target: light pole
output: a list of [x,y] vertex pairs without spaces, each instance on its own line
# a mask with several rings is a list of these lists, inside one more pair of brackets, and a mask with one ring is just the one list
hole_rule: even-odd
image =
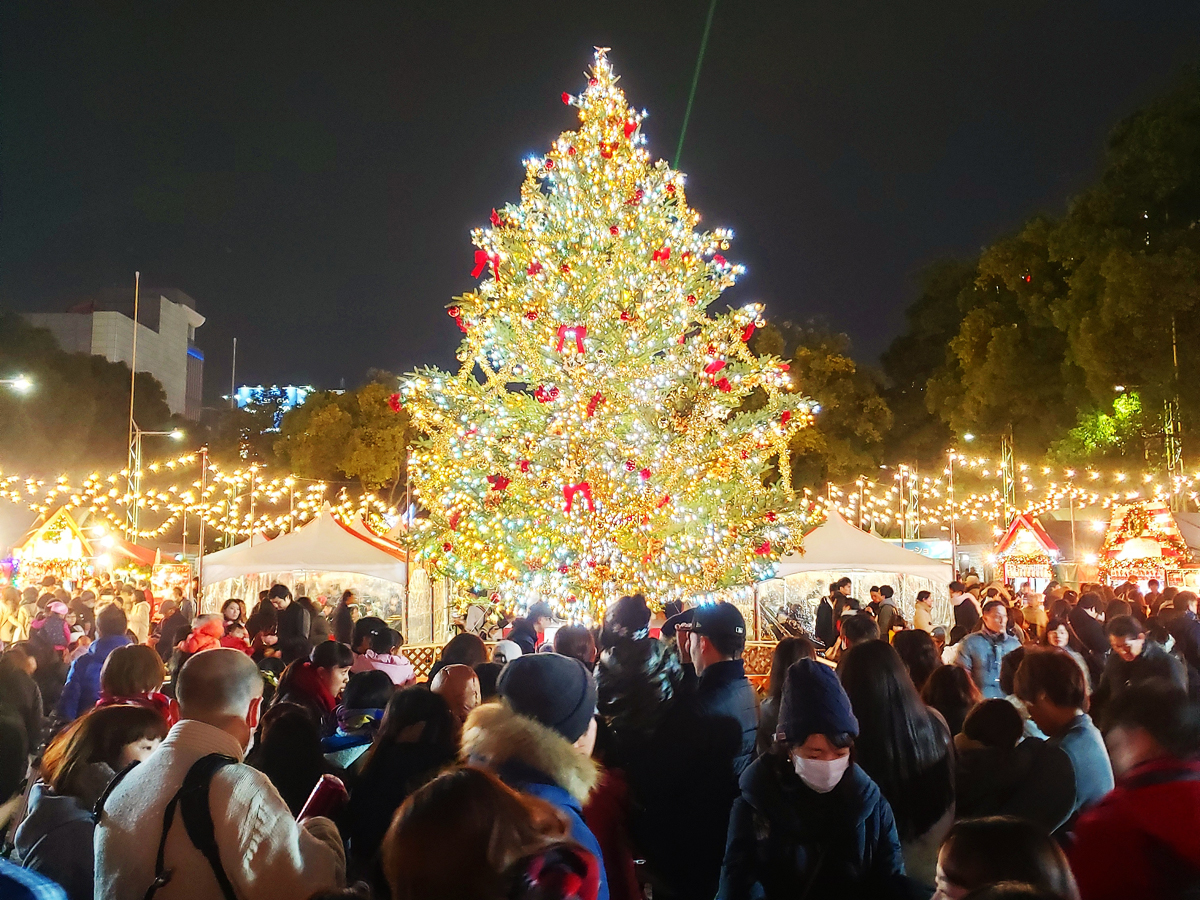
[[957,541],[955,495],[954,482],[954,463],[957,453],[951,449],[948,453],[948,487],[950,510],[950,532],[952,575],[953,580],[957,580]]
[[183,440],[184,432],[178,428],[168,431],[146,431],[139,428],[132,418],[130,422],[132,436],[130,450],[131,465],[127,471],[127,482],[129,497],[129,505],[127,511],[127,539],[132,543],[136,542],[139,522],[142,440],[143,436],[166,436],[176,441]]

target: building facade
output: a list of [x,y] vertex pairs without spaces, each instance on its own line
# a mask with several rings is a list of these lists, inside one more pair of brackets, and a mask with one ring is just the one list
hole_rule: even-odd
[[[204,356],[194,343],[195,332],[206,320],[195,311],[195,301],[179,289],[142,289],[139,299],[136,348],[136,371],[150,374],[162,385],[171,413],[199,420],[201,410]],[[102,356],[112,362],[132,363],[134,354],[133,292],[124,288],[101,292],[74,304],[65,313],[31,313],[24,316],[31,324],[51,330],[64,350]]]

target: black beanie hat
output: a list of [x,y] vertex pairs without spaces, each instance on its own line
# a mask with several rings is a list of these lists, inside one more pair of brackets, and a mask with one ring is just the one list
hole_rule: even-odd
[[777,729],[789,743],[803,743],[811,734],[834,735],[847,733],[856,738],[859,732],[859,726],[848,697],[841,685],[833,668],[811,659],[801,659],[788,669],[782,694]]
[[518,714],[534,719],[559,733],[572,743],[586,732],[597,708],[597,688],[593,677],[584,664],[577,659],[553,653],[539,653],[520,656],[506,664],[497,684],[498,692]]

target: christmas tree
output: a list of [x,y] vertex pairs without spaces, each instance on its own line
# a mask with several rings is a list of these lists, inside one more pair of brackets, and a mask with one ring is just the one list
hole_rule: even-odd
[[584,91],[561,99],[579,110],[580,128],[562,134],[546,155],[528,159],[520,204],[491,211],[491,227],[474,230],[476,290],[457,298],[448,311],[463,332],[457,375],[426,368],[405,380],[399,397],[421,437],[409,465],[414,493],[428,513],[413,537],[419,556],[473,590],[497,592],[501,605],[516,607],[541,598],[572,618],[588,620],[619,594],[641,590],[657,603],[761,579],[780,554],[798,546],[810,510],[792,491],[787,447],[794,432],[810,422],[814,406],[792,389],[785,362],[748,351],[762,308],[756,303],[711,316],[708,310],[744,270],[725,258],[730,231],[696,232],[699,216],[687,206],[683,174],[650,157],[641,127],[644,116],[630,109],[601,48]]

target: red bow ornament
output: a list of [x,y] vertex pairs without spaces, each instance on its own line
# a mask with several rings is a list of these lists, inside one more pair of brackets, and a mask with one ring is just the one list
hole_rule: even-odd
[[595,512],[595,507],[589,482],[582,481],[574,485],[564,485],[563,489],[563,493],[565,501],[565,512],[571,512],[576,494],[581,494],[586,502],[588,511]]
[[561,353],[563,352],[564,343],[574,340],[577,352],[582,355],[585,351],[584,342],[587,332],[586,326],[580,325],[573,326],[563,325],[559,325],[557,332],[557,337],[556,352]]
[[388,403],[393,412],[399,413],[402,406],[402,396],[398,393],[394,393],[389,396]]
[[486,479],[491,486],[491,490],[496,491],[504,491],[512,481],[510,479],[501,474],[488,475]]
[[652,255],[652,261],[661,262],[666,263],[670,258],[670,248],[665,246],[657,250]]
[[599,404],[605,400],[605,399],[602,393],[596,392],[590,399],[586,411],[586,418],[592,418]]
[[471,274],[473,278],[478,278],[483,272],[486,267],[490,263],[492,267],[494,277],[498,278],[498,266],[499,258],[497,254],[490,253],[484,250],[477,250],[475,253],[475,265]]
[[764,541],[761,545],[757,546],[754,551],[758,556],[765,556],[770,554],[771,550],[771,546],[769,541]]
[[754,322],[749,322],[743,330],[741,338],[744,343],[748,343],[754,333],[756,326]]

